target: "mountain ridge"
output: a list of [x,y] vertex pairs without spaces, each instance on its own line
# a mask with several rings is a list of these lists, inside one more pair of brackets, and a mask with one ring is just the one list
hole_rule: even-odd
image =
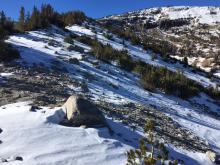
[[153,7],[140,9],[127,12],[126,12],[119,14],[115,14],[107,16],[106,16],[99,19],[104,19],[113,18],[118,16],[122,16],[128,14],[142,13],[143,15],[144,13],[148,14],[148,12],[149,12],[160,9],[165,10],[166,8],[169,12],[170,9],[171,11],[174,10],[174,11],[177,10],[181,11],[180,9],[184,10],[193,9],[197,9],[210,10],[208,11],[214,10],[218,10],[218,12],[220,11],[220,7],[218,6],[163,6],[161,7]]
[[[213,74],[218,76],[220,71],[220,7],[198,7],[178,6],[176,7],[164,7],[144,9],[104,18],[98,21],[111,31],[117,32],[120,35],[127,37],[127,38],[136,42],[135,44],[140,44],[147,48],[146,50],[150,49],[162,56],[167,55],[182,61],[185,56],[188,62],[191,66],[196,67],[208,72],[212,72]],[[159,50],[160,46],[163,50]],[[164,46],[165,43],[168,46]],[[165,50],[169,47],[169,50]]]

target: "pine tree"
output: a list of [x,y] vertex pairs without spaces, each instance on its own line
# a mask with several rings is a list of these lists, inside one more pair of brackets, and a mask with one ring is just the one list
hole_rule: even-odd
[[55,15],[54,12],[55,14],[53,7],[49,4],[43,4],[41,7],[41,15],[42,27],[47,27],[51,24],[56,22],[57,21],[53,19],[55,19]]
[[39,11],[36,7],[37,6],[34,6],[31,17],[30,18],[30,29],[32,30],[37,29],[42,27],[41,24],[40,12]]
[[14,24],[12,20],[11,22],[11,19],[6,17],[5,13],[2,11],[0,13],[0,39],[2,39],[7,35],[12,32],[13,32],[14,28]]
[[30,30],[30,12],[28,11],[26,16],[25,23],[25,28],[26,30]]
[[18,25],[20,31],[23,32],[25,31],[25,11],[24,7],[21,7],[19,20]]
[[188,64],[188,58],[185,56],[183,59],[184,66],[185,68]]
[[0,24],[1,28],[4,28],[5,20],[6,22],[6,17],[4,11],[1,11],[0,16]]
[[138,149],[128,151],[127,154],[127,165],[150,165],[161,164],[165,164],[165,160],[169,159],[168,158],[168,151],[163,143],[159,143],[155,136],[155,128],[154,121],[150,120],[148,120],[145,126],[145,130],[146,136],[148,138],[144,138],[140,140],[140,144]]

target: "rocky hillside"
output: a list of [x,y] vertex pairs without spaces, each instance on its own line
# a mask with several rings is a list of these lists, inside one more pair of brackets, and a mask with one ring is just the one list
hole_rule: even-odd
[[[0,136],[0,162],[18,162],[16,156],[22,157],[23,162],[27,164],[64,164],[79,160],[76,164],[86,164],[89,160],[93,164],[126,164],[125,152],[132,148],[136,148],[143,133],[143,126],[149,118],[156,122],[156,137],[165,143],[170,153],[170,160],[176,159],[187,164],[213,164],[205,154],[206,150],[213,150],[219,153],[220,121],[220,115],[218,99],[211,98],[208,94],[201,91],[211,86],[215,87],[219,80],[209,78],[204,74],[197,72],[193,72],[191,68],[185,68],[183,64],[165,62],[159,57],[153,60],[152,55],[139,46],[134,46],[130,42],[119,37],[98,26],[94,26],[89,22],[82,25],[74,25],[66,27],[65,31],[55,26],[42,30],[31,31],[10,36],[6,41],[19,51],[21,58],[12,62],[0,64],[0,119],[0,125],[2,132]],[[58,124],[63,118],[63,112],[60,107],[69,96],[75,94],[82,95],[95,104],[102,110],[115,134],[111,137],[105,129],[85,128],[75,128],[62,126]],[[148,90],[141,85],[139,72],[132,70],[127,66],[130,64],[139,66],[136,61],[149,68],[153,67],[156,72],[158,68],[167,68],[166,72],[177,76],[179,70],[185,70],[181,75],[182,80],[195,82],[201,89],[188,98],[183,99],[172,93],[166,93],[162,89]],[[10,103],[20,102],[15,104]]]
[[[152,49],[155,53],[159,53],[163,56],[169,56],[183,61],[184,60],[194,67],[200,68],[208,72],[214,73],[215,76],[219,76],[220,62],[220,7],[187,7],[181,6],[179,7],[166,7],[145,9],[118,15],[114,15],[98,20],[106,27],[112,31],[119,34],[125,38],[129,38],[134,41],[133,44],[142,44],[147,50]],[[134,36],[139,38],[139,42]],[[129,35],[133,33],[133,36]]]

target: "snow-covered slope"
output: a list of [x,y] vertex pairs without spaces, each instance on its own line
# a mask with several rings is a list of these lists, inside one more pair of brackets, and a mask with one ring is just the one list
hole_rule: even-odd
[[[218,77],[220,66],[219,62],[220,60],[219,54],[220,50],[219,48],[220,26],[220,7],[204,7],[182,6],[177,6],[175,7],[163,7],[144,9],[126,13],[119,15],[114,15],[100,19],[100,22],[104,25],[112,27],[122,31],[128,31],[128,33],[132,33],[137,35],[144,43],[144,38],[149,38],[148,42],[154,45],[159,44],[162,48],[164,42],[174,48],[171,52],[166,52],[171,56],[179,60],[183,60],[183,57],[188,57],[188,64],[206,71],[215,73],[214,75]],[[159,41],[165,41],[160,43]]]
[[[129,73],[120,69],[115,65],[107,64],[96,59],[88,53],[90,47],[82,43],[75,41],[74,44],[84,49],[85,54],[75,51],[67,51],[69,44],[64,41],[64,37],[69,34],[55,27],[50,28],[52,29],[29,32],[22,35],[11,36],[7,41],[17,47],[21,54],[22,59],[19,62],[23,65],[31,66],[38,65],[48,67],[52,70],[54,61],[59,61],[59,65],[67,70],[70,77],[75,81],[86,83],[89,91],[86,93],[89,98],[95,102],[104,101],[117,105],[131,103],[155,106],[160,111],[169,116],[183,127],[191,131],[200,137],[206,140],[214,150],[219,151],[220,145],[220,122],[218,116],[220,111],[219,105],[209,97],[202,93],[198,96],[188,100],[184,100],[158,92],[153,93],[143,89],[139,83],[139,76],[133,73]],[[124,125],[108,120],[114,131],[121,133],[123,138],[117,136],[112,137],[107,133],[106,129],[98,129],[68,128],[57,124],[62,116],[62,111],[58,108],[51,109],[44,107],[40,110],[36,112],[30,112],[27,103],[18,103],[16,104],[2,106],[0,109],[0,126],[3,130],[0,137],[3,142],[0,146],[0,157],[7,158],[13,156],[22,156],[25,164],[84,164],[88,163],[93,164],[125,164],[126,158],[124,154],[127,149],[137,146],[140,135],[138,133],[129,131]],[[132,57],[140,59],[150,64],[158,66],[164,66],[172,70],[176,71],[184,67],[178,64],[168,64],[159,59],[152,61],[151,54],[143,50],[139,47],[132,46],[129,42],[126,42],[129,53]],[[212,164],[204,154],[199,152],[193,153],[168,144],[169,149],[175,158],[184,159],[186,164]],[[189,70],[185,70],[186,76],[199,82],[205,86],[214,85],[215,83],[204,76],[193,73]],[[97,35],[98,40],[104,43],[108,43],[117,49],[124,49],[120,38],[114,36],[114,41],[106,39],[100,31]],[[92,36],[96,35],[92,30],[81,26],[72,26],[67,28],[74,34]],[[69,94],[78,93],[85,94],[81,87],[74,84],[68,85],[60,83],[64,86]],[[79,64],[70,64],[67,60],[71,58],[75,58],[79,59]],[[218,115],[213,116],[206,113],[205,108],[210,112],[214,112]],[[56,46],[47,45],[52,39]],[[0,78],[11,73],[2,72]],[[98,67],[94,67],[94,62],[98,62]],[[4,82],[10,81],[11,75]],[[20,163],[12,161],[11,163]]]
[[190,18],[192,19],[196,22],[194,23],[209,24],[215,24],[220,22],[220,7],[200,7],[182,6],[177,6],[173,7],[168,7],[154,8],[139,10],[133,12],[129,12],[123,15],[115,15],[108,17],[105,18],[108,19],[120,19],[123,17],[129,16],[128,18],[136,17],[146,19],[150,19],[153,21],[157,21],[161,19],[171,19]]
[[198,82],[205,87],[209,87],[211,86],[216,87],[216,84],[218,84],[218,82],[212,81],[208,78],[203,75],[202,75],[195,73],[194,73],[190,70],[192,69],[186,68],[182,65],[178,64],[172,64],[165,62],[160,58],[156,59],[157,60],[152,60],[152,53],[147,51],[142,48],[137,46],[133,46],[130,42],[126,42],[126,46],[122,44],[122,39],[121,39],[116,36],[114,36],[113,40],[110,40],[104,37],[103,34],[97,34],[97,35],[90,30],[85,28],[86,27],[81,27],[77,25],[73,25],[75,26],[68,27],[66,28],[73,32],[77,34],[91,36],[91,37],[96,36],[97,36],[97,39],[104,44],[108,44],[112,46],[114,48],[118,50],[121,50],[126,49],[133,58],[141,60],[152,65],[163,67],[165,67],[173,71],[183,71],[184,75],[193,80]]
[[[98,164],[102,165],[125,164],[126,159],[125,152],[127,150],[134,144],[127,145],[122,138],[110,136],[107,128],[96,129],[90,128],[85,129],[83,128],[75,128],[62,126],[57,124],[63,119],[64,113],[61,108],[50,109],[45,107],[35,112],[29,111],[31,107],[27,102],[21,102],[0,107],[0,126],[3,131],[0,135],[1,142],[0,147],[0,164],[2,163],[1,160],[5,159],[9,162],[7,164],[38,165],[73,165]],[[138,135],[129,130],[121,124],[109,122],[109,123],[116,132],[120,132],[122,136],[126,137],[130,140],[140,137]],[[22,156],[23,161],[13,160],[18,156]]]

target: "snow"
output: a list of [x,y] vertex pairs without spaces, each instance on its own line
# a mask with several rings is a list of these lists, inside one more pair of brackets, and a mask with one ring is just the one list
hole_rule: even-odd
[[[125,151],[137,146],[137,141],[140,137],[140,134],[133,132],[126,127],[119,123],[111,121],[109,118],[107,122],[115,132],[115,135],[110,135],[107,128],[94,129],[94,128],[66,127],[58,124],[64,117],[64,111],[58,107],[52,109],[48,107],[43,107],[35,112],[29,111],[31,102],[20,102],[12,104],[6,105],[0,107],[0,126],[3,131],[0,135],[0,139],[4,142],[0,146],[0,157],[9,160],[7,164],[38,165],[38,164],[45,165],[51,165],[49,164],[58,165],[65,164],[76,165],[93,164],[100,165],[104,164],[109,165],[118,164],[118,165],[126,163]],[[201,153],[195,153],[178,149],[168,144],[168,148],[171,154],[176,158],[182,159],[187,164],[202,164],[211,165],[212,163]],[[22,156],[23,161],[17,161],[13,159],[17,156]],[[117,132],[121,134],[121,136],[117,136]]]
[[68,28],[68,30],[76,32],[78,35],[84,35],[85,34],[90,36],[94,36],[95,34],[89,29],[85,28],[81,26],[75,25],[71,26],[66,27],[67,30]]
[[215,73],[214,75],[220,78],[220,73]]
[[[4,142],[0,146],[0,158],[11,159],[8,164],[37,165],[47,165],[51,164],[55,165],[68,164],[70,165],[101,164],[111,165],[116,164],[125,164],[126,160],[125,151],[131,148],[130,146],[126,144],[123,140],[115,136],[110,136],[107,128],[102,128],[98,129],[90,128],[79,128],[67,127],[57,124],[62,120],[64,113],[62,109],[58,108],[51,109],[44,107],[36,112],[29,112],[30,106],[28,102],[21,102],[18,103],[7,105],[0,107],[0,126],[3,131],[0,135],[0,139]],[[138,134],[133,133],[120,124],[110,122],[109,123],[117,133],[118,131],[127,138],[133,140],[132,138],[139,138]],[[21,162],[12,159],[16,156],[23,156],[23,161]]]
[[0,76],[3,77],[9,77],[13,75],[13,73],[0,73]]
[[[195,23],[208,24],[213,25],[211,24],[216,24],[216,22],[220,22],[220,8],[218,7],[214,7],[208,6],[210,7],[190,6],[176,6],[172,7],[168,7],[152,8],[140,10],[128,13],[130,18],[134,17],[137,15],[139,15],[139,17],[142,17],[156,21],[157,21],[160,19],[166,18],[170,19],[189,18],[194,18],[195,22]],[[103,18],[106,19],[118,19],[121,17],[123,17],[123,15],[114,15],[112,16]],[[160,12],[159,12],[155,14],[155,11],[157,11],[160,10]],[[215,14],[210,14],[211,12],[215,12]]]
[[5,82],[4,80],[7,78],[11,77],[12,75],[13,77],[13,73],[0,73],[0,83]]
[[166,8],[162,8],[163,12],[168,14],[170,19],[187,18],[194,17],[192,18],[198,19],[199,23],[206,24],[212,24],[220,21],[220,8],[213,8],[213,12],[214,11],[216,12],[216,16],[215,14],[213,15],[210,14],[210,11],[212,11],[212,9],[207,7],[189,7],[188,9],[186,8],[180,12],[175,11],[177,8],[181,9],[181,7],[176,7],[174,8],[170,8],[172,9]]
[[[204,104],[213,112],[220,113],[219,106],[213,100],[204,94],[188,100],[184,100],[158,92],[153,93],[143,89],[139,83],[139,79],[138,75],[121,70],[117,66],[104,63],[99,60],[99,67],[95,68],[91,62],[97,60],[91,56],[87,56],[87,60],[81,60],[79,65],[70,64],[65,61],[72,57],[79,58],[84,55],[74,51],[70,52],[64,48],[68,45],[62,40],[67,33],[60,34],[59,30],[53,27],[52,30],[45,31],[45,30],[29,32],[25,34],[12,36],[6,41],[19,48],[22,58],[19,62],[24,62],[28,65],[33,65],[33,63],[42,63],[50,68],[52,60],[59,60],[62,65],[69,71],[69,76],[74,80],[81,82],[86,82],[92,100],[96,101],[100,100],[116,104],[122,104],[132,102],[139,104],[152,105],[172,118],[184,127],[192,131],[210,144],[214,150],[219,151],[220,145],[220,121],[214,117],[203,112],[201,108],[190,103]],[[129,149],[137,146],[137,142],[134,138],[139,139],[140,135],[134,132],[130,132],[128,128],[119,123],[108,120],[109,124],[117,131],[122,133],[124,137],[130,139],[133,143],[127,143],[122,139],[118,137],[111,137],[105,128],[101,129],[96,129],[90,128],[86,129],[65,127],[57,124],[63,115],[62,111],[59,107],[52,109],[45,107],[36,112],[29,112],[29,103],[17,103],[0,107],[0,126],[4,132],[0,134],[0,138],[3,142],[0,146],[0,155],[5,158],[19,155],[24,157],[24,163],[29,164],[87,164],[92,162],[92,164],[125,164],[126,160],[124,153]],[[199,82],[205,86],[213,85],[216,83],[202,75],[193,73],[179,64],[170,64],[163,62],[160,58],[154,61],[151,60],[151,53],[142,50],[140,47],[133,46],[128,42],[126,42],[128,52],[133,58],[140,59],[152,65],[159,66],[163,66],[175,71],[183,69],[186,76],[194,80]],[[205,157],[204,153],[193,153],[173,147],[168,144],[171,152],[178,157],[185,160],[185,164],[213,164]],[[108,40],[101,33],[97,33],[97,39],[105,44],[109,43],[115,48],[120,50],[125,48],[119,43],[121,39],[114,36],[115,41]],[[73,32],[81,35],[85,34],[89,36],[94,35],[90,30],[80,26],[67,27]],[[61,46],[45,48],[47,44],[43,39],[52,37],[53,40],[59,42]],[[83,91],[78,87],[71,85],[67,86],[69,93],[74,92],[80,93]],[[91,47],[79,42],[73,42],[88,51]],[[35,36],[35,40],[30,36]]]

